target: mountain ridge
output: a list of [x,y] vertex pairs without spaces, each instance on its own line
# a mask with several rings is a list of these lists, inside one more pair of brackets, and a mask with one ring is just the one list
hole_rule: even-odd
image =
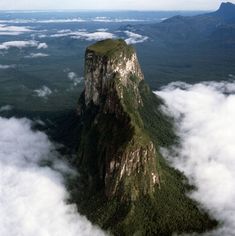
[[213,13],[214,14],[222,16],[225,18],[230,18],[234,17],[235,11],[235,4],[234,4],[230,2],[225,2],[221,3],[221,4],[218,10]]
[[[194,16],[184,16],[178,15],[167,19],[161,22],[147,25],[139,25],[133,28],[137,33],[149,36],[153,40],[155,40],[164,45],[171,46],[175,47],[176,45],[181,46],[187,45],[192,47],[196,44],[199,45],[204,44],[217,46],[219,42],[221,44],[232,45],[235,43],[235,39],[233,35],[235,27],[235,4],[227,2],[228,3],[222,3],[218,9],[214,12],[206,13]],[[218,41],[217,39],[220,34],[223,34],[223,40]],[[216,36],[215,41],[212,36]]]

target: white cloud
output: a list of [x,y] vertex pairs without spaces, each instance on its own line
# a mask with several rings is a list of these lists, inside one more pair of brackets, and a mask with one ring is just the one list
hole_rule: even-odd
[[51,35],[50,37],[65,37],[69,36],[74,39],[81,39],[89,41],[97,40],[101,40],[109,38],[117,38],[115,37],[117,36],[112,33],[104,31],[89,32],[83,29],[83,30],[74,31],[68,30],[66,30],[60,31],[56,34]]
[[73,32],[70,30],[60,30],[62,31],[58,31],[58,33],[50,35],[50,37],[54,38],[65,37],[69,36],[76,35],[77,31]]
[[41,53],[32,53],[28,56],[25,57],[28,58],[34,58],[47,57],[49,56],[49,54]]
[[179,146],[173,148],[173,152],[164,150],[163,152],[174,166],[184,172],[192,184],[196,186],[197,190],[193,191],[190,196],[199,202],[215,217],[223,224],[219,229],[206,235],[216,236],[225,235],[230,236],[235,235],[235,147],[234,143],[235,137],[235,82],[222,82],[220,83],[211,82],[192,85],[181,83],[174,83],[167,87],[162,91],[156,93],[165,100],[167,106],[164,110],[175,118],[177,131],[181,141]]
[[96,30],[99,32],[104,32],[108,31],[108,28],[101,28]]
[[[1,19],[0,22],[2,24],[21,24],[34,23],[38,21],[35,19],[31,19],[33,18],[29,19],[16,18],[12,19]],[[16,13],[15,11],[11,11],[7,13],[13,14],[11,13]],[[24,13],[26,13],[29,11],[25,11]],[[22,10],[21,13],[22,13],[24,12]],[[22,27],[24,26],[20,26],[18,27]],[[28,28],[27,26],[26,28]]]
[[68,74],[68,78],[72,81],[74,86],[76,86],[83,81],[84,78],[82,77],[78,77],[76,73],[74,72],[69,72]]
[[13,107],[10,105],[6,105],[1,107],[0,108],[0,112],[3,112],[12,110]]
[[0,64],[0,70],[8,69],[15,68],[15,65],[4,65]]
[[[1,171],[0,186],[0,235],[5,236],[21,235],[28,236],[66,236],[64,235],[75,236],[79,235],[86,236],[101,236],[105,234],[96,227],[92,225],[86,218],[78,214],[75,205],[66,203],[68,198],[68,194],[64,186],[64,180],[61,173],[65,172],[70,174],[70,170],[66,164],[57,159],[57,154],[53,145],[45,134],[41,132],[36,132],[31,129],[31,122],[26,119],[17,119],[13,118],[9,119],[0,118],[0,167]],[[52,167],[41,165],[42,161],[51,161]]]
[[19,35],[23,33],[32,32],[33,30],[28,27],[20,26],[10,26],[2,24],[0,24],[0,35],[10,35],[8,36],[13,35],[11,36]]
[[56,19],[40,20],[35,22],[40,23],[74,23],[72,22],[77,23],[86,21],[80,18],[69,18],[67,19]]
[[32,32],[31,28],[30,30],[29,27],[19,26],[9,26],[1,24],[0,25],[0,31],[6,31],[21,32]]
[[62,37],[73,36],[80,35],[81,32],[85,33],[83,32],[87,33],[86,29],[80,29],[76,31],[73,31],[69,29],[62,29],[64,30],[60,30],[55,34],[50,35],[50,37],[56,37],[54,38],[58,37]]
[[54,19],[54,18],[52,19],[39,20],[35,19],[18,19],[4,20],[0,20],[0,23],[10,23],[19,24],[36,23],[46,23],[44,24],[53,23],[74,23],[82,22],[86,21],[80,18],[75,18],[59,19]]
[[16,36],[22,34],[21,32],[14,32],[4,31],[0,31],[0,36]]
[[42,86],[42,88],[35,90],[34,91],[37,95],[38,97],[47,98],[50,94],[51,96],[52,92],[51,89],[46,86]]
[[114,38],[116,37],[113,33],[105,32],[91,32],[93,33],[85,32],[78,32],[77,31],[76,36],[72,36],[72,38],[77,39],[84,39],[88,41],[98,40],[102,40],[110,38]]
[[96,17],[90,20],[96,22],[112,23],[133,22],[139,22],[148,21],[146,20],[133,19],[129,18],[116,18],[104,17],[100,16],[102,17]]
[[94,21],[99,22],[110,22],[110,18],[109,17],[105,17],[101,16],[100,17],[96,17],[92,20]]
[[145,36],[135,33],[128,31],[124,31],[124,33],[129,37],[125,40],[127,44],[133,44],[145,42],[145,41],[149,39],[147,38],[149,37]]
[[59,30],[58,33],[68,33],[73,32],[69,29],[62,29],[64,30]]
[[[50,37],[56,37],[54,38],[61,37],[70,37],[74,39],[81,39],[89,41],[95,41],[102,40],[110,38],[117,38],[117,35],[113,34],[115,33],[107,32],[109,30],[106,28],[101,28],[94,32],[88,32],[84,29],[81,29],[77,31],[72,31],[68,29],[66,30],[62,30],[58,31],[58,33],[50,35]],[[148,37],[129,31],[124,31],[124,32],[128,38],[124,40],[129,44],[133,44],[142,43],[149,39],[148,38]],[[115,31],[120,33],[122,31]],[[100,18],[103,19],[103,18],[104,17]]]
[[46,38],[48,36],[45,34],[40,34],[39,33],[38,38]]
[[100,17],[89,18],[83,19],[79,17],[78,18],[74,18],[56,19],[47,19],[43,20],[31,19],[20,19],[4,20],[0,20],[0,23],[23,24],[32,23],[48,24],[67,23],[71,23],[90,22],[97,22],[110,23],[135,22],[144,22],[149,20],[136,19],[132,18],[114,18],[106,17],[98,16]]
[[11,41],[5,42],[0,44],[0,50],[7,50],[11,48],[16,48],[20,49],[30,47],[36,47],[38,49],[45,48],[48,46],[44,43],[39,43],[38,41],[32,40],[28,40],[30,41]]
[[37,49],[47,49],[48,47],[49,46],[45,43],[39,43],[37,47]]
[[235,79],[235,75],[231,74],[229,74],[228,77],[234,79]]
[[0,50],[4,50],[2,49],[6,50],[13,47],[21,49],[27,47],[37,47],[37,42],[32,40],[28,41],[13,41],[5,42],[1,44],[0,45]]

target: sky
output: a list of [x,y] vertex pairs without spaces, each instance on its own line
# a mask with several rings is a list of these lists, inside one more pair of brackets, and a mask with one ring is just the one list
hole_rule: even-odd
[[[219,0],[157,0],[147,0],[143,1],[137,0],[112,0],[114,1],[106,0],[81,0],[77,1],[71,0],[18,0],[0,0],[0,9],[3,10],[57,10],[67,10],[71,9],[82,10],[216,10],[223,1]],[[235,0],[231,0],[230,2],[235,3]]]

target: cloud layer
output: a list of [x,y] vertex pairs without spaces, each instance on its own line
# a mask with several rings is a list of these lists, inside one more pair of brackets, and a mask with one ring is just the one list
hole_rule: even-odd
[[0,23],[9,23],[20,24],[33,23],[48,24],[67,23],[71,23],[90,22],[97,22],[110,23],[135,22],[144,22],[149,20],[138,19],[130,18],[116,18],[104,17],[100,16],[102,17],[86,18],[79,18],[81,17],[74,18],[63,18],[53,19],[55,18],[42,20],[36,19],[18,19],[4,20],[0,20]]
[[[77,213],[75,206],[66,204],[66,199],[69,197],[64,186],[64,181],[61,172],[66,172],[70,171],[66,165],[57,159],[57,155],[54,147],[45,134],[40,132],[36,132],[31,129],[31,122],[26,119],[5,119],[0,117],[0,189],[0,235],[9,236],[17,235],[32,236],[66,236],[64,235],[75,236],[79,235],[86,236],[101,236],[105,234],[102,231],[92,225],[88,220]],[[52,167],[42,165],[43,160],[45,162],[52,162]]]
[[125,40],[127,44],[131,44],[142,43],[146,41],[147,39],[148,41],[148,37],[146,36],[141,35],[136,33],[134,33],[130,31],[125,31],[124,33],[129,37]]
[[47,57],[50,55],[43,53],[32,53],[29,55],[25,57],[28,58],[36,58]]
[[6,35],[10,36],[10,35],[14,36],[19,35],[25,33],[32,32],[33,30],[28,27],[22,26],[11,26],[13,25],[9,26],[4,24],[0,24],[0,35]]
[[217,236],[222,235],[231,236],[235,234],[235,147],[234,143],[235,137],[235,82],[223,82],[219,83],[212,82],[193,85],[189,85],[184,83],[177,83],[171,84],[162,91],[156,93],[165,100],[167,106],[163,108],[166,113],[171,115],[175,118],[177,131],[181,141],[180,146],[175,147],[170,151],[163,150],[164,154],[174,166],[184,172],[192,184],[196,186],[197,190],[191,193],[190,196],[199,202],[216,218],[223,223],[217,231],[209,233],[207,235]]
[[37,41],[33,40],[30,40],[26,41],[11,41],[5,42],[0,44],[0,50],[7,50],[11,48],[16,48],[20,49],[30,47],[34,47],[38,49],[44,49],[48,47],[46,43],[41,43]]
[[83,77],[78,77],[78,75],[74,72],[69,72],[68,75],[68,79],[73,82],[73,85],[76,86],[81,83],[84,79]]
[[13,107],[10,105],[6,105],[1,107],[0,108],[0,112],[3,112],[12,110]]
[[74,39],[81,39],[89,41],[97,40],[101,40],[109,38],[113,38],[117,37],[112,33],[108,32],[107,33],[105,28],[102,32],[100,28],[99,31],[93,32],[88,32],[85,30],[72,31],[70,30],[62,30],[57,33],[50,36],[51,37],[56,37],[54,38],[61,37],[66,37],[68,36]]
[[0,64],[0,70],[4,70],[8,69],[15,68],[15,65],[6,65]]
[[149,39],[148,38],[148,37],[129,31],[123,31],[125,32],[120,31],[116,31],[115,34],[110,32],[106,32],[109,30],[105,28],[101,29],[103,28],[99,29],[96,30],[98,31],[93,32],[89,32],[84,29],[81,29],[77,31],[66,30],[62,30],[58,31],[58,33],[50,35],[50,37],[54,38],[65,37],[70,37],[74,39],[80,39],[90,41],[95,41],[102,40],[110,38],[115,38],[120,37],[116,34],[119,33],[123,33],[127,36],[124,37],[126,42],[129,44],[133,44],[142,43]]
[[52,90],[46,86],[45,85],[41,87],[43,88],[41,88],[33,91],[37,94],[38,97],[46,98],[50,95],[52,94]]

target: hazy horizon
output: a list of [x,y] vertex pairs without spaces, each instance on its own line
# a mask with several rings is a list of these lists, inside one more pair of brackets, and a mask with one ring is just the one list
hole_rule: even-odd
[[90,12],[128,12],[211,12],[217,10],[217,8],[215,9],[211,9],[205,10],[201,9],[191,10],[178,9],[174,10],[141,10],[123,9],[107,9],[103,10],[101,9],[97,10],[93,9],[47,9],[49,10],[43,9],[28,9],[12,10],[8,9],[4,10],[0,9],[0,12],[11,12],[15,13],[16,12],[31,13],[35,12],[39,13],[48,12],[85,12],[89,13]]
[[[214,0],[210,1],[196,0],[188,1],[184,0],[180,0],[176,2],[171,0],[161,0],[157,2],[152,0],[147,0],[143,3],[144,2],[137,2],[136,0],[132,0],[126,1],[122,0],[110,2],[107,0],[100,0],[99,6],[97,6],[97,2],[93,0],[89,1],[82,0],[78,3],[71,0],[59,0],[56,2],[49,0],[41,0],[40,2],[33,0],[20,0],[16,2],[14,0],[6,1],[0,0],[0,7],[1,11],[212,11],[217,9],[222,2],[226,2],[228,1]],[[228,2],[235,3],[235,0]]]

